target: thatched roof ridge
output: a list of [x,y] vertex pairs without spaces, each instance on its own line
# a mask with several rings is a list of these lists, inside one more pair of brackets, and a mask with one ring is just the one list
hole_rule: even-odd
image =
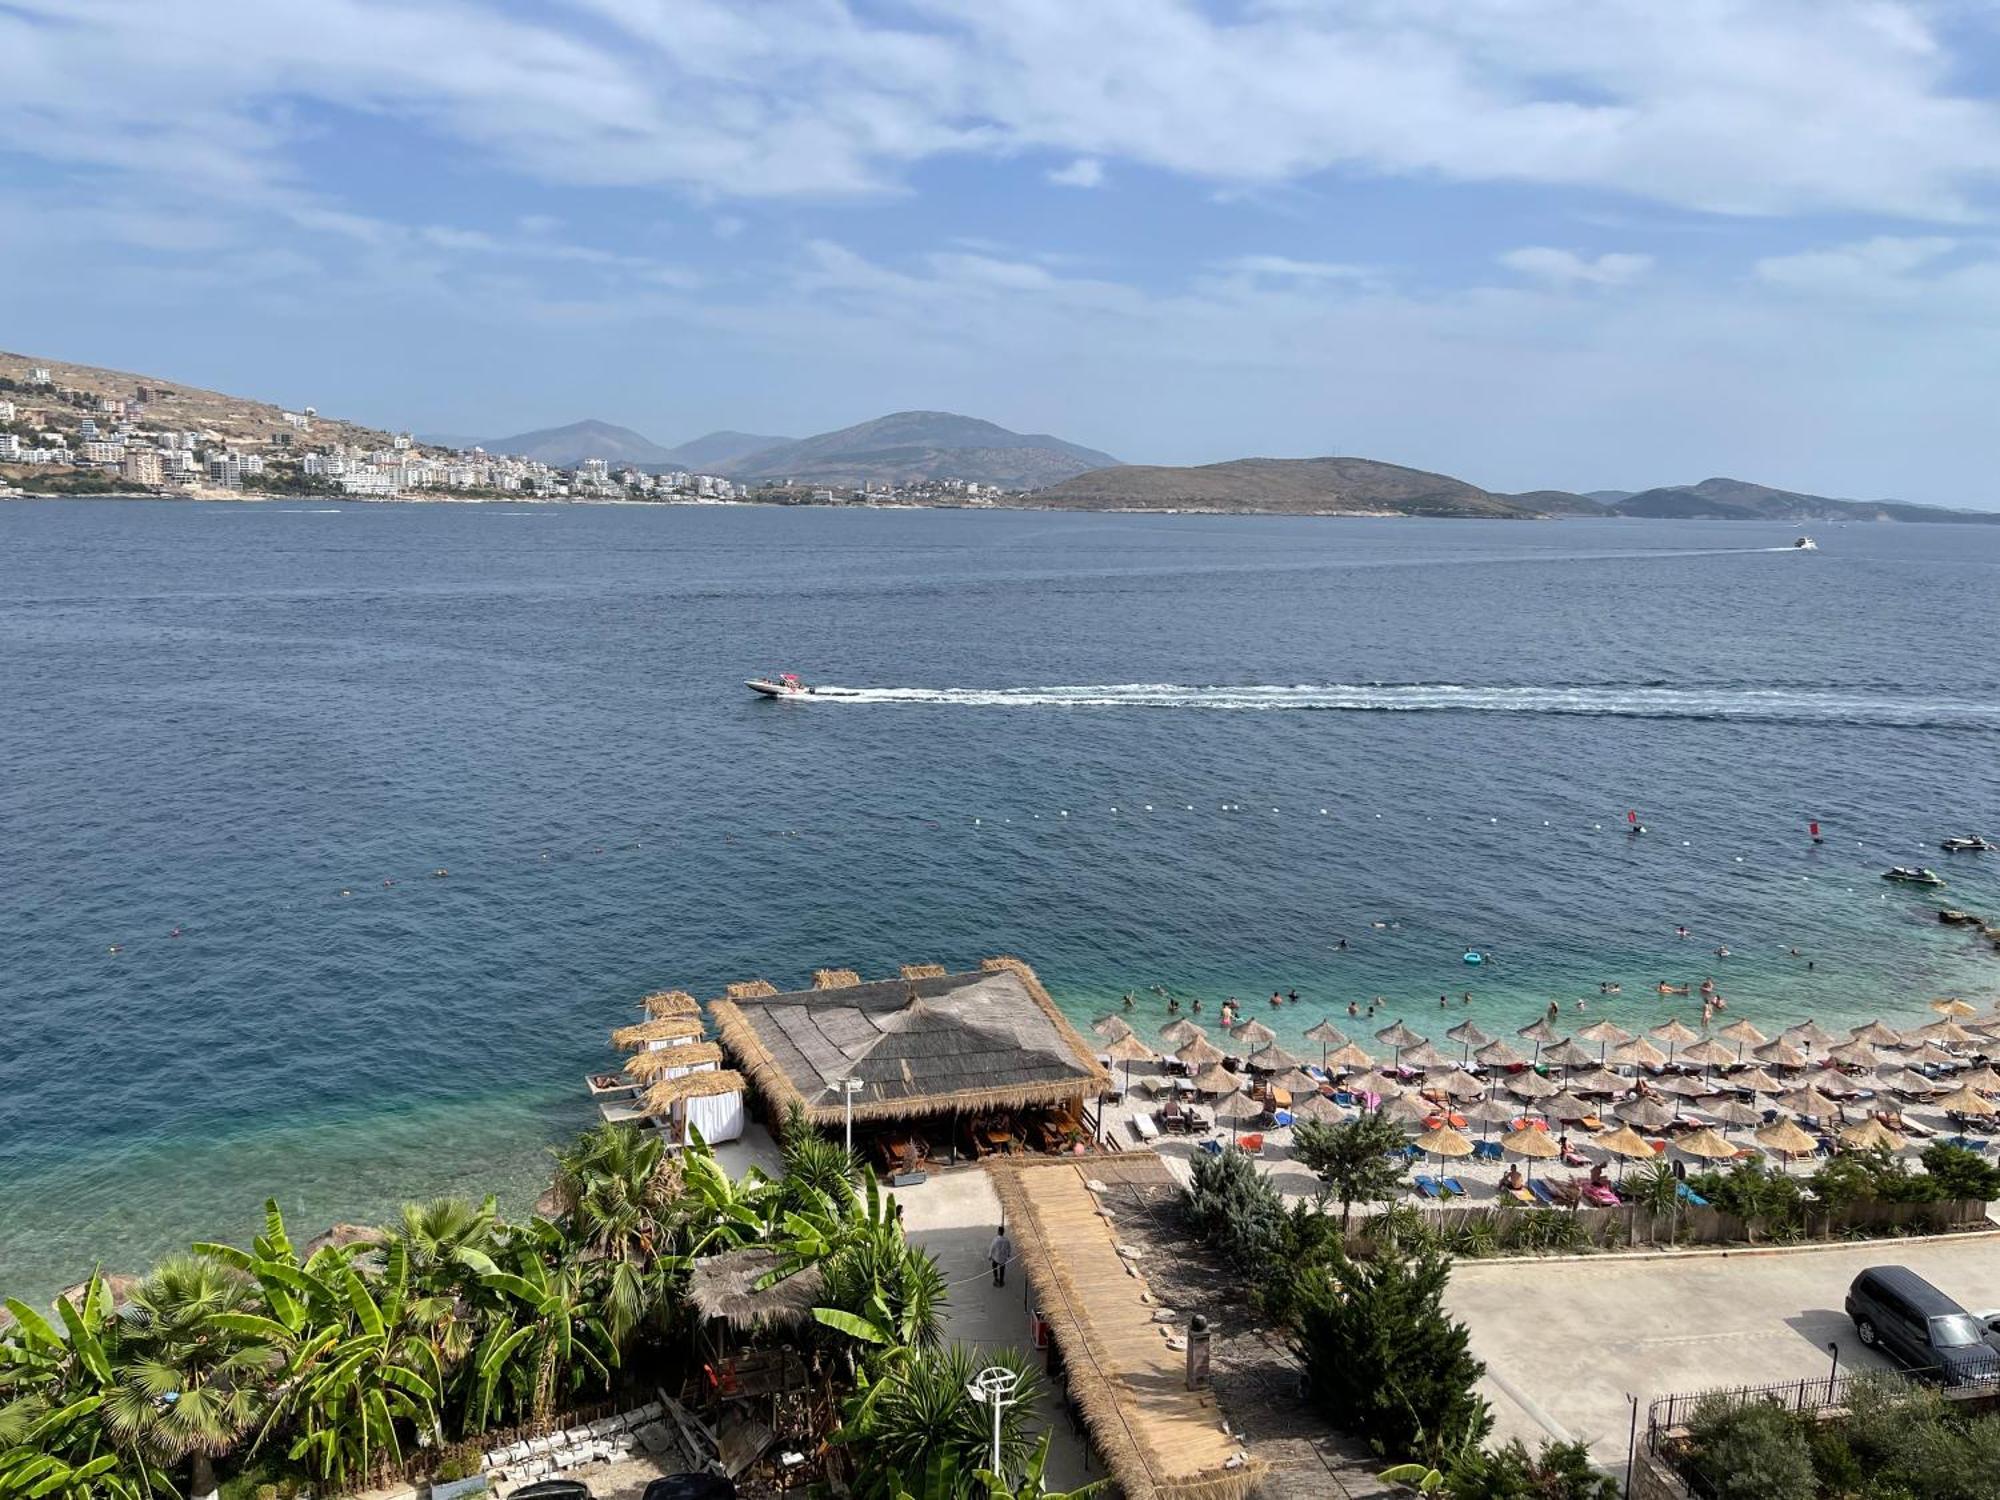
[[824,990],[853,987],[863,982],[857,970],[842,968],[821,968],[814,971],[812,979],[812,988],[816,990]]
[[611,1044],[620,1049],[635,1048],[657,1042],[668,1042],[698,1039],[703,1035],[704,1027],[699,1015],[655,1018],[616,1029],[610,1035]]
[[[837,1080],[859,1075],[866,1086],[853,1102],[854,1119],[892,1119],[1055,1104],[1109,1088],[1110,1080],[1095,1051],[1062,1014],[1029,967],[1017,959],[988,959],[976,973],[871,982],[835,989],[727,998],[711,1003],[711,1014],[725,1049],[781,1118],[796,1103],[815,1125],[838,1125],[845,1114]],[[1014,986],[1013,993],[993,982],[1002,976]]]
[[770,982],[762,979],[754,979],[730,984],[726,986],[725,994],[730,999],[756,998],[773,995],[779,992]]
[[703,1041],[686,1043],[676,1046],[643,1051],[633,1055],[625,1066],[625,1073],[636,1082],[649,1082],[665,1076],[670,1071],[707,1065],[720,1065],[723,1050],[717,1043]]
[[761,1327],[789,1327],[807,1323],[823,1289],[823,1268],[813,1264],[760,1290],[756,1284],[780,1264],[779,1252],[753,1244],[693,1261],[685,1294],[689,1303],[704,1319],[723,1319],[741,1333]]
[[933,963],[917,963],[900,965],[900,976],[905,979],[945,978],[949,971],[944,965]]
[[[1236,1448],[1220,1427],[1213,1393],[1186,1391],[1179,1378],[1163,1379],[1159,1364],[1179,1358],[1166,1350],[1151,1319],[1152,1308],[1137,1299],[1144,1284],[1129,1277],[1077,1164],[1064,1160],[1021,1160],[987,1165],[1020,1261],[1036,1296],[1037,1308],[1063,1351],[1066,1379],[1101,1454],[1127,1500],[1241,1500],[1264,1478],[1268,1465],[1252,1457],[1234,1469],[1223,1467]],[[1150,1153],[1128,1153],[1119,1159],[1120,1176],[1155,1158]]]
[[647,1016],[656,1018],[682,1016],[700,1016],[700,1002],[689,992],[682,990],[663,990],[646,995],[641,1003]]
[[639,1103],[650,1114],[665,1114],[676,1104],[688,1099],[744,1092],[748,1086],[741,1073],[728,1069],[707,1069],[660,1081],[648,1088],[640,1097]]

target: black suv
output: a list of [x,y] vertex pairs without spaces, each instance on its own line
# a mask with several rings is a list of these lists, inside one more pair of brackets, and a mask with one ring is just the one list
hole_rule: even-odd
[[1902,1368],[1932,1375],[1951,1387],[2000,1381],[2000,1344],[1989,1338],[1989,1329],[1957,1302],[1904,1266],[1878,1266],[1863,1270],[1850,1285],[1845,1305],[1862,1345],[1881,1352]]

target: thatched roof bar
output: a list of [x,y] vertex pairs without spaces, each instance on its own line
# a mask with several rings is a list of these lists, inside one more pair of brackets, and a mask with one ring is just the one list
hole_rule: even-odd
[[646,1014],[654,1018],[685,1016],[700,1016],[700,1004],[693,995],[683,990],[665,990],[646,995],[641,1002]]
[[850,969],[823,968],[813,971],[812,988],[816,990],[828,990],[857,986],[863,982],[857,971]]
[[616,1029],[611,1034],[611,1045],[623,1049],[635,1048],[657,1042],[668,1042],[698,1039],[704,1034],[703,1020],[697,1015],[660,1017]]
[[722,1050],[718,1043],[693,1042],[636,1053],[628,1060],[624,1072],[634,1081],[644,1083],[661,1078],[673,1071],[721,1064]]
[[740,1073],[727,1069],[707,1069],[663,1080],[647,1089],[640,1097],[639,1103],[650,1114],[665,1114],[676,1104],[692,1098],[708,1097],[745,1091],[748,1083]]

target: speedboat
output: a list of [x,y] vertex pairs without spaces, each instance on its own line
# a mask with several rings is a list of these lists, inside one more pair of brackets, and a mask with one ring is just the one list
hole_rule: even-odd
[[770,698],[784,698],[810,696],[816,690],[804,683],[796,673],[782,672],[774,678],[757,678],[747,680],[745,685],[754,692]]
[[1944,879],[1928,868],[1896,866],[1883,873],[1882,878],[1886,880],[1932,887],[1943,887],[1946,883]]
[[1947,853],[1991,851],[1996,847],[1994,843],[1980,836],[1952,836],[1941,841],[1940,848]]
[[1799,536],[1792,545],[1794,550],[1818,550],[1816,542],[1808,536]]

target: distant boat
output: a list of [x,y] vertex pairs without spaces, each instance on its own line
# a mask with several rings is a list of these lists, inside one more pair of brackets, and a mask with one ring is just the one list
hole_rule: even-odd
[[1928,868],[1896,866],[1884,872],[1882,878],[1886,880],[1932,887],[1943,887],[1946,883],[1944,879]]
[[1799,536],[1792,545],[1795,550],[1818,550],[1816,542],[1808,536]]
[[1949,853],[1990,851],[1996,847],[1994,843],[1981,836],[1955,836],[1946,838],[1939,843],[1942,850]]
[[770,698],[787,698],[813,695],[815,689],[804,683],[796,673],[782,672],[775,679],[759,678],[747,680],[745,685],[754,692]]

